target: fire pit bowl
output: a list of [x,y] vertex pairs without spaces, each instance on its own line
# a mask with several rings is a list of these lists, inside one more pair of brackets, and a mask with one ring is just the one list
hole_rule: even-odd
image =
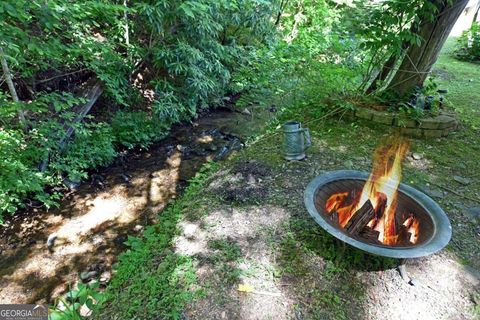
[[369,177],[369,173],[350,170],[341,170],[326,173],[317,177],[310,182],[304,193],[304,202],[309,213],[320,226],[333,236],[357,248],[376,255],[397,258],[413,258],[425,256],[435,253],[445,247],[451,239],[452,229],[448,217],[435,201],[423,193],[407,185],[400,183],[398,190],[397,209],[401,212],[414,211],[422,229],[414,243],[402,242],[393,246],[384,244],[377,241],[369,241],[364,238],[351,234],[330,218],[330,213],[325,209],[326,199],[336,192],[346,188],[355,189],[361,189]]

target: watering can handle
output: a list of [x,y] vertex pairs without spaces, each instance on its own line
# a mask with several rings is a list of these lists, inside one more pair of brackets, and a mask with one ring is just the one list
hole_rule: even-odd
[[311,146],[312,142],[311,144],[311,138],[310,133],[308,128],[303,128],[303,129],[305,136],[306,142],[306,146],[307,148]]

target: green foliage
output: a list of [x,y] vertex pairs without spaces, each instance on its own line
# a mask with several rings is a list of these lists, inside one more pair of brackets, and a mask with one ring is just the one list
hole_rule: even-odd
[[[236,105],[242,107],[252,103],[256,103],[269,107],[273,105],[281,112],[294,108],[301,107],[306,109],[319,107],[325,98],[338,96],[356,87],[356,75],[361,67],[360,61],[355,56],[356,48],[349,39],[331,30],[337,15],[324,1],[307,1],[301,9],[294,7],[286,7],[287,18],[281,23],[286,39],[271,47],[258,50],[246,66],[242,68],[235,74],[232,86],[233,91],[243,93]],[[308,16],[294,27],[295,19],[291,15],[296,14],[308,13]]]
[[159,215],[159,224],[147,227],[141,238],[129,237],[126,244],[131,248],[119,257],[118,268],[105,294],[106,300],[101,309],[94,317],[100,319],[180,319],[183,308],[186,303],[196,298],[201,293],[194,288],[196,278],[192,258],[175,253],[172,247],[172,243],[178,232],[177,222],[183,217],[185,209],[198,195],[204,187],[212,173],[217,169],[216,165],[208,162],[202,169],[191,181],[181,199],[170,206]]
[[[44,196],[43,187],[46,181],[46,177],[42,174],[32,169],[32,162],[27,155],[30,151],[24,139],[24,134],[20,131],[0,129],[0,212],[4,212],[13,213],[19,207],[26,196],[32,193],[36,192],[39,198]],[[0,222],[2,222],[2,216],[0,213]]]
[[[424,40],[420,35],[420,31],[423,25],[434,20],[439,10],[440,4],[434,1],[424,1],[420,0],[408,1],[387,0],[385,1],[355,1],[355,10],[345,9],[352,11],[346,13],[349,21],[346,28],[346,32],[356,38],[362,51],[360,54],[365,62],[366,69],[363,73],[363,80],[359,88],[362,92],[366,85],[370,83],[375,73],[391,58],[396,58],[398,62],[402,60],[407,49],[411,46],[419,46]],[[386,83],[380,83],[379,89]],[[449,0],[445,3],[450,3],[453,1]],[[387,78],[387,82],[391,78]]]
[[[7,154],[1,161],[0,186],[0,212],[14,212],[26,198],[33,197],[51,206],[51,195],[44,192],[45,187],[58,185],[63,175],[76,182],[86,176],[88,170],[111,162],[116,153],[115,145],[146,148],[153,142],[165,136],[171,124],[194,117],[198,109],[218,104],[225,93],[236,69],[246,63],[255,49],[274,39],[277,33],[270,17],[277,6],[277,0],[222,0],[213,2],[205,0],[173,1],[165,0],[123,2],[110,0],[92,1],[49,0],[45,1],[20,0],[16,1],[0,1],[0,46],[5,54],[21,102],[13,103],[6,86],[2,85],[0,93],[1,152]],[[131,107],[100,121],[92,117],[88,122],[76,122],[78,107],[87,101],[78,95],[79,89],[95,79],[100,79],[105,89],[101,103]],[[16,117],[19,110],[26,111],[27,127],[22,131]],[[64,148],[65,130],[72,126],[76,131]],[[47,168],[41,174],[37,168],[47,163]],[[136,111],[133,105],[150,112]]]
[[4,47],[12,69],[18,73],[17,77],[32,82],[39,74],[52,70],[67,70],[83,68],[95,72],[98,78],[104,80],[108,92],[120,103],[124,102],[125,94],[126,77],[128,70],[125,58],[119,48],[123,47],[121,33],[121,19],[124,8],[111,1],[94,1],[86,0],[73,3],[67,0],[50,0],[41,4],[37,1],[20,0],[15,2],[7,1],[0,2],[0,13],[3,17],[0,21],[0,46]]
[[176,2],[164,0],[156,1],[155,5],[140,2],[135,5],[135,10],[138,14],[139,24],[142,28],[141,34],[150,39],[149,54],[151,62],[161,75],[151,81],[155,91],[154,111],[160,118],[175,122],[195,115],[197,107],[205,107],[212,103],[218,102],[223,95],[231,77],[231,70],[248,60],[249,47],[263,42],[275,32],[269,20],[271,13],[271,1],[255,0],[223,0],[214,2],[203,0]]
[[86,284],[79,283],[76,290],[67,291],[66,298],[59,298],[56,303],[50,311],[49,320],[79,320],[84,319],[79,312],[82,307],[86,307],[92,312],[98,305],[104,301],[104,294],[98,291],[99,285],[98,281],[93,283]]
[[463,32],[461,36],[457,39],[457,47],[455,51],[454,50],[454,55],[461,60],[470,61],[480,61],[480,23],[473,23],[472,27],[468,30]]
[[154,142],[159,140],[164,137],[168,132],[168,127],[165,122],[156,117],[150,117],[147,113],[142,111],[135,112],[126,112],[123,111],[116,113],[112,120],[112,130],[116,141],[120,144],[130,149],[136,146],[146,149]]
[[114,139],[111,128],[105,124],[87,124],[76,131],[75,139],[68,145],[64,152],[58,154],[53,158],[50,167],[60,173],[65,173],[71,181],[79,181],[87,177],[87,170],[100,166],[109,165],[116,155],[116,152],[113,145]]

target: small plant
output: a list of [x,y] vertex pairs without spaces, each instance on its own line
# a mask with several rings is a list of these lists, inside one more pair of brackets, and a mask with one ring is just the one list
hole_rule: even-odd
[[65,298],[60,298],[50,311],[49,320],[80,320],[85,318],[81,314],[80,309],[87,307],[90,314],[104,299],[104,295],[98,291],[99,285],[98,281],[86,285],[79,283],[76,290],[71,290],[66,294]]

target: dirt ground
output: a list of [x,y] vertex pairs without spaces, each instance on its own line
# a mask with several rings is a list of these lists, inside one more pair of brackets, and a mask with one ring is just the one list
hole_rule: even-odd
[[[343,167],[345,160],[339,157],[338,149],[322,148],[311,152],[307,160],[296,162],[284,162],[280,157],[265,150],[269,144],[265,143],[266,148],[259,152],[259,147],[252,153],[247,153],[214,177],[205,195],[210,198],[210,209],[193,210],[181,224],[182,233],[175,241],[176,252],[196,257],[199,286],[205,290],[205,296],[189,306],[185,313],[188,319],[430,319],[472,319],[480,291],[480,278],[478,270],[461,262],[456,254],[448,249],[427,257],[407,261],[407,270],[415,282],[414,287],[401,279],[394,260],[369,256],[341,243],[325,233],[310,217],[303,204],[303,190],[311,179],[325,171]],[[369,159],[360,157],[352,161],[352,167],[369,169]],[[238,285],[247,285],[253,287],[253,292],[241,292]],[[317,145],[323,144],[317,139]]]

